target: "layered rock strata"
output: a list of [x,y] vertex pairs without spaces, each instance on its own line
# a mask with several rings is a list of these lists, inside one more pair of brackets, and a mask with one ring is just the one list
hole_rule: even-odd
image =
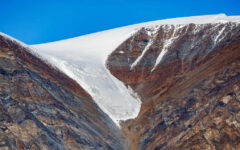
[[161,25],[155,28],[143,28],[133,36],[120,45],[108,58],[107,65],[112,74],[129,86],[139,95],[142,101],[141,111],[136,119],[122,122],[123,129],[131,144],[131,149],[155,150],[176,149],[240,149],[240,101],[239,97],[240,87],[240,25],[236,23],[227,23],[206,24],[166,25]]

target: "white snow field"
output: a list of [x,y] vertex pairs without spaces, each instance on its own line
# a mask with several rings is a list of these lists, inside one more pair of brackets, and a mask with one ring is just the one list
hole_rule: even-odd
[[135,32],[131,29],[132,30],[122,28],[118,30],[111,30],[88,35],[62,41],[45,44],[37,45],[32,46],[36,53],[49,61],[52,64],[58,68],[70,77],[75,80],[92,96],[95,101],[104,112],[118,125],[120,120],[126,120],[131,118],[135,118],[138,114],[140,109],[141,102],[123,83],[113,76],[105,66],[105,61],[107,57],[116,47]]
[[[194,23],[197,24],[213,23],[240,22],[240,16],[227,16],[223,13],[218,15],[213,15],[190,17],[179,18],[162,20],[134,25],[113,29],[65,40],[43,44],[35,45],[31,46],[36,53],[48,60],[51,64],[55,66],[65,73],[70,77],[75,80],[92,96],[95,101],[104,112],[109,115],[112,120],[118,125],[120,120],[132,119],[137,117],[141,106],[141,102],[137,95],[133,93],[131,89],[127,88],[124,84],[112,75],[105,66],[105,62],[108,56],[124,41],[143,27],[146,27],[156,29],[158,25],[166,24],[170,24],[174,25]],[[159,63],[166,52],[160,54],[156,63]],[[142,56],[131,66],[134,67],[141,58]]]

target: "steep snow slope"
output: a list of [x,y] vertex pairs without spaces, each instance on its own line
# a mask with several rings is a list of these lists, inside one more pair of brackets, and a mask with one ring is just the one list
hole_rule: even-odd
[[107,113],[113,120],[114,122],[118,123],[118,120],[125,120],[131,118],[135,118],[139,112],[141,103],[136,96],[131,95],[130,91],[124,86],[125,85],[109,73],[104,64],[104,61],[111,52],[122,42],[135,32],[131,30],[119,30],[114,30],[92,34],[59,42],[34,46],[37,50],[35,51],[37,52],[69,76],[78,82],[93,98],[103,111]]
[[[65,40],[45,44],[35,45],[31,46],[35,49],[35,51],[76,81],[86,89],[103,111],[107,113],[117,124],[119,120],[126,120],[137,116],[141,106],[141,102],[134,93],[132,93],[117,79],[106,69],[105,62],[108,56],[112,52],[123,42],[143,27],[151,29],[150,35],[159,25],[166,24],[170,24],[174,25],[194,23],[197,24],[216,23],[235,22],[240,22],[240,17],[236,16],[228,17],[223,14],[218,15],[213,15],[193,17],[188,17],[162,20],[123,27],[87,35]],[[155,67],[160,62],[166,52],[165,50],[158,57]],[[134,67],[142,57],[142,55],[133,63],[132,67]]]

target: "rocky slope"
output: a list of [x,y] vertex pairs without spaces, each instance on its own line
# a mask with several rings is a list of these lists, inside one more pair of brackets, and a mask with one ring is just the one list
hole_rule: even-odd
[[73,80],[61,72],[47,64],[43,61],[28,51],[27,47],[3,35],[0,35],[0,149],[62,149],[123,149],[128,145],[124,139],[123,135],[119,129],[111,120],[95,103],[89,94],[84,90]]
[[127,121],[122,123],[123,129],[130,141],[131,145],[131,149],[147,149],[151,150],[166,149],[240,149],[240,81],[240,24],[229,22],[227,23],[201,24],[171,25],[161,25],[154,29],[147,27],[143,28],[134,35],[119,46],[108,58],[107,65],[112,74],[129,86],[139,95],[142,101],[141,111],[136,119]]

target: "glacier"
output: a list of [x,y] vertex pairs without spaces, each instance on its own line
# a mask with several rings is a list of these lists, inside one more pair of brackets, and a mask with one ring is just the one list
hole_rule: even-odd
[[[53,42],[35,45],[31,45],[31,49],[36,53],[45,59],[54,66],[56,67],[76,81],[88,92],[103,111],[120,127],[120,121],[123,120],[133,119],[137,117],[141,107],[141,100],[132,90],[127,87],[120,81],[112,75],[106,67],[105,63],[109,55],[122,43],[133,35],[143,27],[153,29],[153,33],[157,30],[159,25],[167,24],[174,25],[178,25],[193,23],[198,24],[213,23],[240,22],[240,16],[227,16],[223,13],[218,15],[212,15],[178,18],[161,20],[133,25],[128,26],[104,31],[81,36],[74,38]],[[159,56],[155,65],[156,67],[164,55],[168,51],[164,51]],[[148,46],[142,55],[140,55],[136,62],[131,66],[133,67],[138,63],[148,49]],[[173,39],[169,39],[170,41],[165,42],[169,42]]]

